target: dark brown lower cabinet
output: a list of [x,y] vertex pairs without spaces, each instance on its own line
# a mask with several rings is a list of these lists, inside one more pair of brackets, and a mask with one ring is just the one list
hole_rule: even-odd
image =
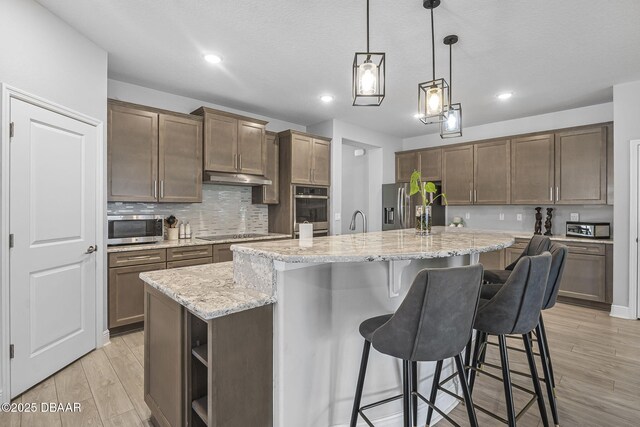
[[233,253],[230,248],[232,244],[218,244],[213,246],[213,262],[216,263],[222,262],[233,261]]
[[500,250],[498,251],[480,253],[479,261],[483,266],[485,270],[497,270],[504,269],[505,265],[505,251]]
[[243,425],[271,427],[273,415],[273,311],[271,305],[248,310],[207,321],[201,319],[146,284],[145,289],[145,365],[144,369],[145,401],[150,408],[154,424],[162,427],[239,426]]

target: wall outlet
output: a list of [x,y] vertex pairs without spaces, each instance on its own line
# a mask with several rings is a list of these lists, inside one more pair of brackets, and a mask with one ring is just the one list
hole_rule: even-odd
[[504,213],[499,213],[499,220],[502,221],[504,220]]
[[522,214],[517,214],[516,216],[516,220],[518,221],[522,221],[523,219]]
[[573,221],[579,221],[579,213],[571,213],[570,216],[570,220]]
[[466,212],[465,215],[465,219],[469,220],[470,218],[471,217],[469,212]]
[[334,220],[336,221],[340,221],[341,219],[341,213],[335,213],[334,216]]

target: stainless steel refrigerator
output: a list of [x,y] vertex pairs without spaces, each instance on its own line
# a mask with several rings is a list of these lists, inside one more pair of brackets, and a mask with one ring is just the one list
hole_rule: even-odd
[[[397,229],[411,228],[415,227],[416,219],[415,207],[421,203],[419,194],[412,196],[409,195],[410,188],[408,183],[399,183],[395,184],[384,184],[382,187],[382,231]],[[432,206],[432,226],[445,225],[446,213],[446,207],[441,204],[441,198],[438,198]],[[439,195],[441,190],[439,184],[437,184]]]

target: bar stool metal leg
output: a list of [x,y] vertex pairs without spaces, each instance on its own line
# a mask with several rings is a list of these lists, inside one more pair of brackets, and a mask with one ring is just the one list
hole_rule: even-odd
[[413,427],[417,427],[418,419],[417,421],[418,413],[418,396],[417,398],[418,386],[417,362],[413,361],[415,362],[411,362],[411,377],[412,411],[412,422]]
[[[438,361],[435,368],[431,390],[429,401],[436,405],[436,399],[443,365],[443,361]],[[430,426],[431,420],[433,413],[433,409],[429,406],[427,411],[426,426]]]
[[468,385],[463,363],[462,358],[459,354],[454,357],[457,367],[458,373],[460,380],[460,384],[462,389],[469,420],[471,427],[477,427],[478,424],[472,400],[470,391]]
[[406,360],[403,360],[403,417],[404,421],[403,426],[406,427],[411,427],[410,418],[410,411],[411,407],[410,394],[411,394],[410,387],[410,377],[409,373],[410,367],[410,362]]
[[547,352],[547,348],[543,342],[542,335],[540,331],[540,326],[538,325],[536,329],[536,333],[538,337],[538,346],[541,359],[547,392],[553,419],[555,425],[559,426],[559,418],[556,399],[555,392],[551,379],[550,360]]
[[371,345],[371,342],[365,340],[363,350],[359,373],[357,382],[357,386],[355,395],[351,418],[350,427],[356,427],[361,400],[362,396],[363,388],[365,377],[369,354]]
[[498,335],[499,342],[499,346],[504,388],[508,419],[508,423],[509,427],[516,427],[516,417],[512,389],[507,350],[507,345],[505,335]]
[[476,335],[476,339],[473,352],[470,372],[469,375],[469,388],[472,393],[474,387],[475,381],[477,374],[477,369],[479,364],[480,358],[480,351],[483,349],[482,344],[484,344],[485,334],[482,332],[478,331]]
[[537,331],[538,340],[542,342],[544,346],[547,355],[548,363],[550,374],[549,376],[553,389],[555,389],[556,385],[554,376],[552,363],[551,358],[546,331],[542,315],[541,313],[539,320],[538,328],[539,326],[539,332]]
[[[531,333],[527,333],[529,334],[523,335],[523,340],[532,377],[533,386],[537,396],[537,400],[540,413],[543,423],[544,427],[548,427],[549,425],[548,419],[544,402],[543,394],[542,389],[540,385],[540,381],[537,373],[537,369],[532,348],[531,341]],[[543,360],[543,366],[544,364],[544,358]]]

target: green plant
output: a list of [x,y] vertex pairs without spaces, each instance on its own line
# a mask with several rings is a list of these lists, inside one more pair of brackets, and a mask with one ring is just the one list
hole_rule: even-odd
[[421,181],[421,173],[415,169],[411,176],[410,185],[410,195],[414,195],[420,192],[422,199],[422,203],[424,207],[429,206],[439,197],[443,197],[442,198],[446,206],[447,204],[446,194],[442,193],[433,197],[433,201],[428,199],[427,194],[435,194],[437,191],[437,187],[432,181],[424,182]]

